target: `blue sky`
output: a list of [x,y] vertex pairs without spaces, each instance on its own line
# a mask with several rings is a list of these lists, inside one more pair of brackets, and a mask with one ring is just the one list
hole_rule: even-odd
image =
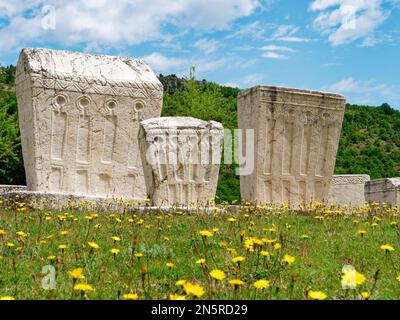
[[386,102],[400,110],[400,0],[215,0],[211,1],[189,0],[117,0],[113,1],[99,0],[24,0],[0,0],[0,65],[16,64],[20,49],[24,47],[43,47],[144,58],[156,73],[186,75],[192,65],[196,66],[196,77],[223,84],[245,88],[260,84],[284,86],[338,92],[344,94],[350,103],[376,105]]

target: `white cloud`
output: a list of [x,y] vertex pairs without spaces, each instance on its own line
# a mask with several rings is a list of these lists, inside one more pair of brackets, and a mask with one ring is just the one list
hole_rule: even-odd
[[378,36],[374,34],[371,34],[366,37],[359,46],[362,47],[370,47],[374,46],[378,44],[388,44],[393,42],[393,38],[391,35],[387,34],[381,34]]
[[206,54],[210,54],[216,51],[218,48],[220,44],[219,41],[218,41],[214,39],[209,39],[203,38],[201,39],[200,39],[194,43],[194,47],[195,47],[202,51]]
[[306,43],[310,42],[314,42],[318,41],[318,39],[308,38],[299,37],[291,36],[284,36],[286,37],[282,37],[274,39],[275,41],[290,42]]
[[273,25],[272,28],[275,29],[271,36],[267,39],[265,40],[271,41],[290,42],[305,43],[318,41],[317,39],[301,37],[295,35],[300,31],[300,27],[293,25]]
[[267,45],[260,48],[259,49],[259,50],[272,51],[279,51],[290,52],[294,52],[297,51],[293,49],[288,47],[283,46],[271,45]]
[[250,38],[254,40],[265,40],[266,26],[264,25],[259,21],[256,21],[251,23],[238,26],[234,27],[234,32],[227,36],[227,39],[236,38]]
[[[7,25],[0,30],[0,51],[12,50],[27,45],[44,43],[45,40],[50,43],[73,46],[79,44],[85,44],[93,47],[100,46],[106,46],[118,49],[127,45],[139,44],[146,41],[170,39],[166,26],[178,26],[180,30],[185,29],[194,29],[202,31],[228,29],[233,21],[239,18],[251,15],[260,4],[259,0],[214,0],[212,6],[208,1],[186,0],[171,1],[157,0],[123,0],[110,2],[105,0],[73,0],[69,1],[57,0],[1,0],[0,5],[0,18],[8,20]],[[56,10],[56,28],[52,30],[47,30],[42,27],[43,15],[42,8],[47,5],[53,6]]]
[[265,51],[261,56],[265,58],[274,59],[288,59],[287,55],[280,53],[283,52],[295,52],[297,51],[293,49],[285,46],[270,45],[266,45],[258,49],[264,51]]
[[290,25],[279,25],[276,29],[272,35],[273,40],[274,39],[291,36],[298,32],[300,28],[298,26]]
[[287,59],[287,56],[279,53],[273,52],[264,52],[261,56],[265,58],[276,59]]
[[360,104],[380,104],[386,102],[394,106],[400,106],[400,91],[398,86],[389,85],[379,82],[375,79],[363,80],[356,80],[351,76],[331,85],[323,87],[323,90],[341,93],[350,97],[353,102]]
[[382,9],[384,0],[314,0],[310,6],[310,10],[319,12],[313,23],[314,27],[322,33],[328,35],[330,43],[335,46],[350,43],[356,40],[370,36],[388,17],[391,11]]
[[223,85],[223,86],[236,88],[240,88],[241,86],[236,82],[227,82],[221,85]]
[[258,84],[263,80],[264,76],[265,75],[259,74],[252,74],[245,76],[243,79],[243,84],[246,86],[252,86]]
[[227,59],[222,58],[214,60],[201,58],[192,58],[186,59],[182,58],[168,57],[158,52],[154,52],[150,54],[140,58],[147,62],[156,73],[174,73],[181,76],[188,74],[189,70],[192,66],[196,66],[196,72],[200,73],[200,74],[208,71],[212,71],[221,68],[227,64]]
[[336,83],[324,88],[324,90],[332,91],[336,92],[345,93],[354,93],[364,91],[371,91],[371,88],[364,85],[369,84],[370,84],[370,82],[360,81],[356,81],[351,77],[342,80]]
[[142,59],[148,63],[151,67],[152,69],[158,73],[170,72],[174,70],[182,70],[182,68],[184,68],[188,67],[188,63],[186,60],[177,58],[169,57],[167,57],[157,52],[155,52],[148,55],[142,57]]

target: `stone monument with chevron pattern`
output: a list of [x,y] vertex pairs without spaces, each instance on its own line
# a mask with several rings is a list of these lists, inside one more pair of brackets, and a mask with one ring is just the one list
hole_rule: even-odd
[[28,190],[49,193],[57,193],[110,198],[115,197],[139,200],[147,198],[138,142],[139,121],[160,116],[163,96],[163,87],[148,65],[137,59],[54,50],[53,49],[22,49],[17,66],[16,85],[23,154]]

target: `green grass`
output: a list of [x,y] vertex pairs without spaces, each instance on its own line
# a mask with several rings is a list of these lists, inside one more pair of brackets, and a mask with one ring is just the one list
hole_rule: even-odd
[[[397,219],[397,209],[378,214],[382,220],[373,217],[366,206],[350,216],[319,208],[298,214],[279,208],[272,210],[243,208],[239,215],[191,215],[178,212],[173,214],[145,214],[138,212],[119,214],[99,214],[93,217],[92,213],[80,212],[45,212],[0,210],[0,229],[6,234],[0,235],[0,296],[12,296],[18,299],[118,299],[128,292],[136,293],[140,299],[166,299],[172,294],[186,295],[174,282],[184,279],[202,286],[205,292],[201,299],[307,299],[307,290],[322,290],[329,299],[360,299],[360,291],[372,291],[371,299],[400,299],[400,282],[396,279],[400,274],[400,245],[399,228],[395,223]],[[341,271],[344,265],[352,265],[359,272],[366,276],[366,282],[352,290],[343,290],[341,284]],[[72,289],[73,282],[68,272],[77,267],[82,267],[86,279],[78,281],[92,285],[95,290],[82,295]],[[47,265],[54,265],[56,273],[56,290],[44,290],[41,285],[42,268]],[[259,239],[277,239],[274,243],[254,247],[254,252],[245,249],[245,237],[255,237]],[[214,268],[225,271],[226,277],[223,281],[212,280],[207,273]],[[258,279],[270,280],[270,287],[257,291],[252,285]],[[231,279],[241,279],[246,283],[236,290],[227,282]],[[294,256],[296,260],[291,266],[282,260],[285,253]],[[379,247],[384,244],[391,244],[396,250],[388,254]],[[239,267],[230,260],[238,255],[246,258]],[[94,241],[101,247],[97,250],[90,250],[87,241]],[[204,238],[198,233],[202,230],[212,231],[212,237]],[[206,258],[206,265],[203,269],[196,261],[201,258]],[[265,258],[259,254],[261,250],[267,251],[272,255]],[[63,252],[57,247],[61,244],[67,244],[68,248]],[[115,247],[121,251],[115,256],[109,251]],[[111,236],[120,236],[121,242],[113,242]],[[361,228],[367,232],[364,236],[356,235]],[[16,235],[19,230],[28,235],[24,237]],[[171,261],[174,266],[171,270],[165,265]],[[279,249],[273,249],[276,242],[283,246]],[[144,253],[142,258],[135,257],[134,253]],[[47,260],[52,255],[56,256],[55,260]],[[68,231],[67,235],[61,235],[60,231]],[[14,247],[8,247],[6,243],[13,243]],[[310,238],[301,238],[306,233]],[[228,252],[229,247],[237,252]]]

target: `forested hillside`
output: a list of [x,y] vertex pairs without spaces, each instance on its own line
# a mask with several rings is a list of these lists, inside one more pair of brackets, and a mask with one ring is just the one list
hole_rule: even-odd
[[[400,176],[400,112],[385,104],[379,107],[348,105],[346,109],[335,172],[339,174],[346,174],[363,173],[370,174],[372,178],[391,177]],[[240,89],[220,86],[206,81],[196,81],[192,70],[188,78],[184,79],[172,75],[159,77],[165,88],[163,116],[191,116],[207,120],[215,120],[223,123],[225,128],[237,128],[236,97]],[[24,184],[24,172],[20,146],[19,131],[17,121],[17,106],[13,87],[15,72],[15,67],[0,67],[0,184]],[[235,174],[234,165],[222,165],[218,189],[218,195],[223,199],[232,201],[240,198],[239,179]]]

